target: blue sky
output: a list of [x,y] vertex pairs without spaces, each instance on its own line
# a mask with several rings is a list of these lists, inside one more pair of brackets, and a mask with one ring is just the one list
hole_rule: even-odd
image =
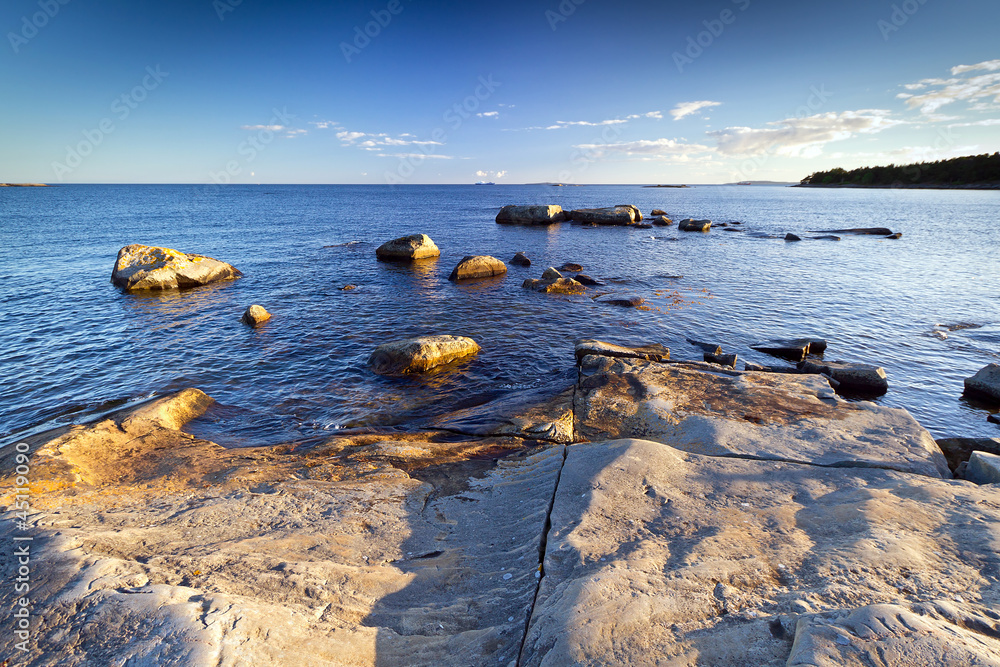
[[715,183],[742,180],[798,180],[816,170],[935,159],[1000,150],[1000,3],[986,0],[844,0],[834,3],[739,0],[694,3],[581,0],[493,3],[384,0],[320,3],[243,0],[114,1],[88,0],[8,0],[0,9],[1,181],[203,183],[440,183],[557,181],[575,183]]

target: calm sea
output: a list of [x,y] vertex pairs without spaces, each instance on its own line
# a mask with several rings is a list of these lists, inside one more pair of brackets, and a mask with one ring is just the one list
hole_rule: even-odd
[[[624,343],[663,342],[674,359],[700,359],[685,337],[712,341],[750,361],[780,363],[746,347],[760,339],[809,334],[829,339],[828,358],[881,364],[889,374],[890,392],[878,402],[907,409],[936,436],[1000,436],[1000,427],[986,422],[988,408],[962,399],[962,380],[1000,356],[1000,193],[971,191],[819,190],[779,187],[711,186],[667,190],[622,186],[553,187],[549,186],[81,186],[0,189],[0,300],[3,304],[0,442],[8,443],[37,430],[85,420],[126,402],[195,385],[219,401],[210,413],[191,425],[191,431],[226,445],[262,445],[323,438],[341,428],[362,425],[419,428],[429,417],[517,390],[571,382],[574,338],[589,336]],[[240,281],[181,292],[124,295],[108,282],[118,248],[133,243],[168,246],[229,261],[246,274]],[[742,222],[742,232],[681,233],[672,228],[507,227],[494,224],[497,209],[507,204],[551,203],[573,208],[633,203],[645,212],[661,207],[675,220],[686,217]],[[484,349],[477,358],[446,372],[400,379],[375,376],[364,367],[368,354],[381,342],[422,333],[472,336]],[[565,262],[576,262],[618,294],[643,296],[649,311],[603,305],[586,296],[545,295],[521,289],[521,281]],[[451,269],[466,254],[492,254],[505,261],[522,250],[534,261],[530,268],[512,267],[504,279],[461,286],[447,281]],[[427,232],[441,248],[441,258],[410,267],[375,262],[374,249],[386,239]],[[771,234],[881,225],[903,233],[901,241],[843,235],[843,240],[787,243]],[[240,314],[251,303],[263,304],[275,317],[256,331],[240,324]]]

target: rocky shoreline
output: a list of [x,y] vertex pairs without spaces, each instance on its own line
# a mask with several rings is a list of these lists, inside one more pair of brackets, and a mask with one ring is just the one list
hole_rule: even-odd
[[[952,477],[968,451],[951,447],[949,459],[907,411],[842,400],[821,375],[737,371],[712,364],[671,362],[666,349],[579,341],[574,385],[510,396],[433,420],[424,431],[408,433],[361,430],[343,433],[315,446],[228,449],[183,433],[183,425],[208,409],[213,399],[194,388],[26,442],[30,453],[33,625],[22,654],[30,664],[408,665],[673,664],[742,665],[993,664],[1000,653],[1000,506],[995,489]],[[11,511],[18,485],[15,452],[4,452],[3,501]],[[8,655],[14,655],[16,618],[0,618]],[[17,565],[7,557],[4,574],[12,581]],[[15,523],[3,522],[9,545]]]

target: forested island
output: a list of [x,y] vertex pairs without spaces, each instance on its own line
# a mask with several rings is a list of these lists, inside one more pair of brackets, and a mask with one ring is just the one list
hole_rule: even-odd
[[802,180],[801,186],[838,187],[852,187],[975,188],[1000,188],[1000,152],[992,154],[985,154],[938,161],[904,165],[894,165],[856,168],[850,171],[840,168],[814,173]]

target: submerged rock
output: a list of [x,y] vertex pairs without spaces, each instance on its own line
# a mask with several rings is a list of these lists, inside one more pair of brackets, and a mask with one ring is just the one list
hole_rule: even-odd
[[574,222],[602,225],[630,225],[635,224],[636,220],[634,207],[628,206],[616,206],[618,207],[590,209],[576,209],[571,212],[570,216]]
[[546,225],[564,221],[567,217],[560,205],[508,205],[501,208],[496,217],[496,223],[503,224]]
[[694,232],[708,232],[710,229],[712,224],[711,220],[697,220],[689,218],[681,221],[678,227],[679,231]]
[[486,437],[491,436],[511,436],[528,439],[564,443],[573,442],[573,419],[572,402],[573,388],[559,387],[555,389],[544,387],[536,390],[513,392],[477,406],[467,408],[432,419],[426,426],[433,429],[441,429],[472,436]]
[[874,227],[872,228],[853,228],[845,229],[823,230],[814,230],[810,233],[831,234],[845,234],[868,235],[887,236],[894,233],[888,228]]
[[578,272],[583,270],[583,266],[576,263],[570,262],[566,262],[558,268],[559,271]]
[[242,315],[241,321],[251,327],[255,327],[271,319],[272,315],[260,305],[255,304],[248,307]]
[[801,373],[823,374],[835,380],[840,384],[840,388],[849,392],[867,393],[877,395],[885,394],[888,390],[888,384],[885,371],[882,367],[870,364],[835,361],[837,362],[807,360],[800,363],[798,367]]
[[522,252],[517,252],[513,258],[508,262],[513,265],[527,267],[531,266],[531,260]]
[[434,367],[477,354],[481,347],[471,338],[447,335],[424,336],[391,342],[378,346],[368,359],[368,365],[376,374],[403,374],[424,372]]
[[633,296],[626,297],[616,297],[604,298],[597,301],[599,303],[621,307],[629,307],[633,308],[641,306],[645,303],[643,297]]
[[507,271],[506,265],[500,260],[491,256],[465,256],[458,264],[449,276],[449,281],[456,281],[472,279],[486,278],[505,275]]
[[382,261],[410,261],[436,257],[440,256],[440,250],[428,235],[422,234],[416,234],[391,240],[383,244],[376,249],[376,258]]
[[722,348],[719,344],[700,341],[688,338],[686,338],[686,341],[693,346],[698,348],[707,354],[717,355],[722,353]]
[[888,235],[884,238],[892,240],[897,240],[902,238],[902,234],[901,232],[897,232]]
[[964,384],[967,393],[994,401],[1000,402],[1000,365],[995,363],[991,363],[978,371],[974,376],[965,379]]
[[842,239],[838,236],[832,235],[820,235],[822,236],[809,237],[815,240],[820,240],[839,241]]
[[784,240],[790,242],[800,241],[803,239],[802,238],[792,233],[786,233]]
[[602,281],[595,279],[588,275],[580,273],[575,276],[575,280],[583,285],[590,286],[603,286],[607,284]]
[[546,293],[553,293],[576,294],[582,293],[586,289],[583,284],[573,279],[565,278],[556,268],[550,267],[543,272],[541,279],[526,279],[522,284],[523,288]]
[[575,343],[575,353],[577,364],[581,363],[584,357],[590,355],[615,358],[632,358],[659,362],[669,360],[670,356],[670,349],[660,344],[650,344],[639,346],[624,346],[593,339],[577,339]]
[[231,265],[206,256],[181,252],[174,249],[133,244],[123,247],[118,254],[111,278],[113,284],[126,291],[155,290],[196,287],[214,282],[239,278],[243,274]]

